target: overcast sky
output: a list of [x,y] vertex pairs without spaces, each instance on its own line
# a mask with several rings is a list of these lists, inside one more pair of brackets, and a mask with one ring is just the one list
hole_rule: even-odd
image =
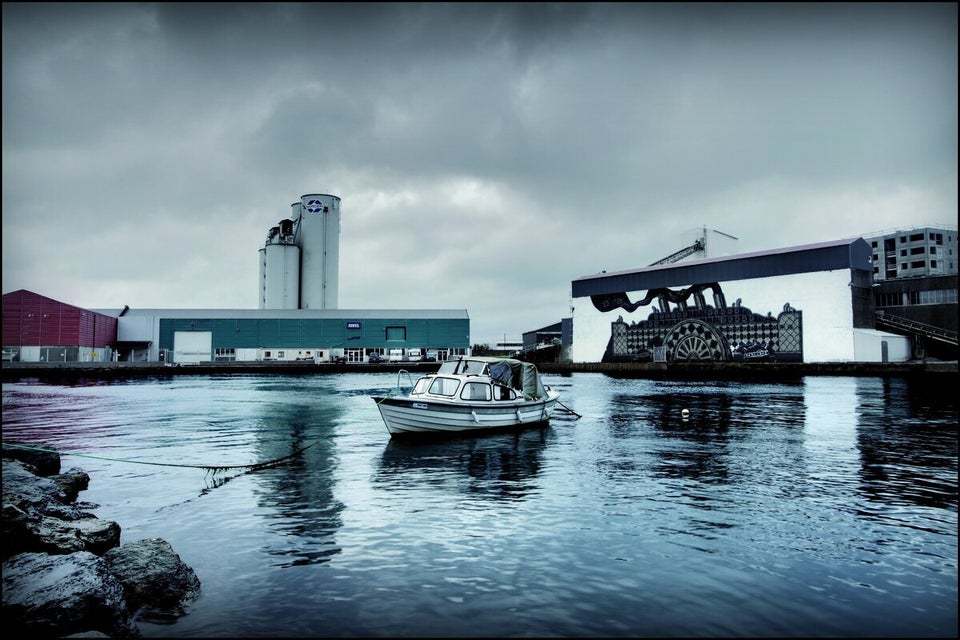
[[681,248],[681,233],[703,225],[736,237],[741,253],[826,241],[913,225],[957,225],[958,187],[957,4],[382,4],[50,4],[2,4],[2,292],[25,289],[85,308],[258,308],[258,255],[268,232],[303,194],[328,193],[342,198],[339,301],[340,309],[432,308],[468,310],[472,342],[493,344],[569,317],[571,280],[594,273],[642,267]]

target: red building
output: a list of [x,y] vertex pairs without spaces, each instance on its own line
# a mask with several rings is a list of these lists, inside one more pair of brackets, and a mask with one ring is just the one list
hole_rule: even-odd
[[107,361],[111,360],[112,346],[117,340],[117,318],[66,304],[26,290],[20,290],[2,295],[2,341],[4,361],[86,361]]

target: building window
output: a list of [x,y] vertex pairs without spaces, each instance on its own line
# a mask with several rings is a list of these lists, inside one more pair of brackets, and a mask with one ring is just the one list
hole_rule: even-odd
[[958,301],[957,289],[939,289],[941,290],[920,291],[918,304],[932,304],[955,303]]
[[920,234],[912,234],[910,237],[910,241],[920,241],[924,239],[924,235],[922,233]]
[[921,269],[925,267],[926,265],[925,261],[915,261],[911,263],[911,268],[916,269]]
[[901,249],[900,254],[900,255],[905,257],[907,255],[907,251],[906,249]]
[[910,255],[919,255],[924,253],[925,249],[925,247],[920,246],[922,247],[915,247],[910,249]]

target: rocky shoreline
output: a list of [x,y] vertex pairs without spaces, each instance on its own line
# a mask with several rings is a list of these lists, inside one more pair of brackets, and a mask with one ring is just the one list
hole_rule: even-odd
[[60,473],[60,455],[43,448],[4,443],[2,449],[2,580],[2,625],[16,637],[93,637],[138,638],[142,636],[135,621],[142,617],[172,617],[183,615],[189,602],[199,596],[201,584],[193,569],[184,564],[168,542],[158,538],[120,544],[121,528],[117,523],[99,519],[89,511],[97,506],[76,501],[80,492],[88,487],[89,475],[76,467]]

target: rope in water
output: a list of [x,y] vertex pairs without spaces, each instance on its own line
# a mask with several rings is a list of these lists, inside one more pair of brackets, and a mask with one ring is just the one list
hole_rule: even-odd
[[245,465],[195,465],[155,462],[109,457],[61,451],[40,447],[4,442],[1,446],[19,449],[73,456],[128,463],[158,466],[202,469],[214,474],[221,472],[233,470],[258,470],[274,466],[303,452],[320,443],[323,439],[319,439],[285,456],[265,462]]
[[563,409],[567,412],[571,414],[576,416],[578,419],[583,417],[582,416],[582,415],[574,411],[567,406],[561,402],[558,401],[557,404]]

